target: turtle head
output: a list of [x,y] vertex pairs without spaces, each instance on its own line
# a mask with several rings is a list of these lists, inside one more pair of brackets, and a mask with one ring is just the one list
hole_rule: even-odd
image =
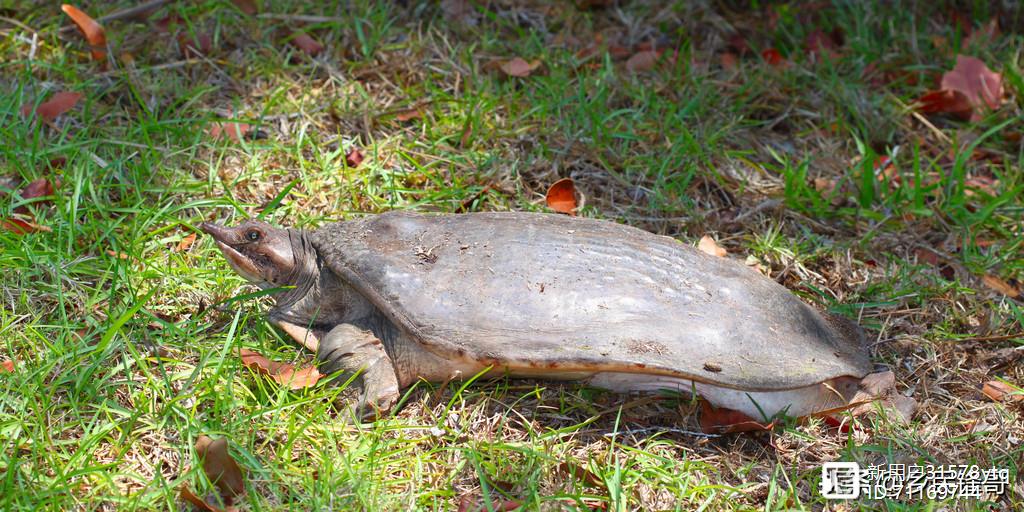
[[261,221],[247,220],[235,227],[226,227],[215,223],[205,222],[199,225],[200,229],[212,237],[233,269],[249,281],[264,288],[279,286],[296,285],[305,267],[304,262],[305,255],[301,240],[293,240],[293,230],[277,228]]

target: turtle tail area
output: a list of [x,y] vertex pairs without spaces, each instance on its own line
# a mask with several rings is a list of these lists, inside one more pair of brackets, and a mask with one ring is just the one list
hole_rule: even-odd
[[857,391],[860,378],[840,377],[819,384],[787,390],[773,391],[747,391],[722,387],[686,379],[664,376],[626,373],[603,372],[596,374],[588,380],[588,385],[620,392],[654,392],[665,390],[699,396],[718,408],[732,409],[758,421],[768,421],[779,413],[793,417],[801,417],[846,406]]

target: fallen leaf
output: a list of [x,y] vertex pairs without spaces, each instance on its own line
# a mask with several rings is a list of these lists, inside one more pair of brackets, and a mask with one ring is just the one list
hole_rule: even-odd
[[6,360],[1,362],[0,363],[0,373],[10,372],[14,372],[14,362],[11,360]]
[[809,53],[815,60],[819,60],[823,55],[833,59],[839,56],[838,50],[842,43],[842,34],[838,29],[828,33],[816,28],[806,36],[806,45]]
[[316,56],[324,50],[324,46],[309,35],[307,33],[299,31],[300,32],[295,32],[289,42],[294,46],[300,49],[311,56]]
[[184,252],[188,250],[194,243],[196,239],[196,233],[190,233],[183,238],[177,245],[174,252]]
[[762,51],[761,56],[764,61],[770,65],[776,67],[782,67],[786,65],[786,61],[778,50],[774,48],[769,48]]
[[861,403],[850,411],[853,416],[861,416],[876,411],[876,402],[885,410],[896,412],[899,419],[908,424],[917,408],[917,402],[913,398],[905,396],[897,392],[895,374],[889,370],[870,374],[864,377],[860,382],[858,391],[850,402],[854,404]]
[[214,123],[208,130],[208,134],[212,139],[217,140],[225,138],[233,142],[238,142],[247,137],[252,131],[252,125],[245,123],[229,122],[223,123]]
[[1020,290],[998,277],[988,274],[984,274],[981,279],[985,286],[1010,298],[1016,298],[1021,296]]
[[720,65],[725,69],[735,69],[738,65],[738,57],[736,53],[730,52],[724,52],[719,55]]
[[589,486],[607,490],[607,484],[598,476],[584,467],[573,462],[566,461],[558,464],[557,472],[564,477],[576,477],[580,479]]
[[464,495],[460,500],[457,512],[481,512],[485,511],[504,512],[514,511],[523,505],[517,500],[502,500],[498,497],[494,498],[489,505],[482,502],[479,497],[472,495]]
[[95,20],[84,12],[72,5],[68,4],[63,4],[61,8],[64,13],[68,15],[81,31],[89,44],[93,59],[102,63],[106,61],[106,41],[104,28]]
[[297,369],[292,364],[272,361],[257,352],[247,349],[241,349],[240,354],[243,365],[258,373],[269,377],[279,384],[287,386],[293,390],[303,389],[313,386],[324,376],[313,366]]
[[958,55],[954,69],[944,74],[940,86],[941,90],[952,90],[960,92],[965,95],[970,103],[976,107],[986,106],[992,109],[998,108],[1001,104],[1003,93],[1002,75],[989,69],[983,61],[970,56]]
[[258,7],[255,0],[232,0],[232,3],[236,5],[243,13],[250,15],[254,15],[258,12]]
[[728,253],[725,249],[718,245],[716,241],[710,235],[704,235],[700,240],[697,247],[702,251],[710,255],[720,257],[726,257]]
[[577,207],[575,188],[572,178],[564,178],[559,180],[550,186],[546,194],[546,203],[549,208],[556,212],[571,215],[575,215],[575,211]]
[[942,76],[939,91],[929,91],[917,101],[919,111],[926,113],[951,113],[963,118],[978,121],[988,109],[996,109],[1001,105],[1004,91],[1001,74],[991,71],[982,60],[968,56],[958,55],[955,67]]
[[981,392],[994,401],[999,402],[1024,403],[1024,392],[1002,381],[993,380],[984,383]]
[[701,411],[699,421],[701,429],[704,433],[713,434],[721,434],[757,431],[769,431],[773,429],[774,421],[767,424],[758,422],[741,412],[724,408],[717,408],[705,400],[701,400]]
[[350,168],[356,168],[363,162],[365,158],[362,152],[357,148],[353,147],[346,153],[345,157],[346,165]]
[[224,512],[223,510],[210,504],[192,492],[186,485],[182,485],[179,492],[179,496],[181,499],[190,503],[195,507],[202,512]]
[[639,73],[649,71],[655,68],[658,62],[661,52],[653,50],[638,51],[628,59],[625,64],[625,68],[632,73]]
[[108,255],[115,258],[125,260],[129,259],[129,255],[125,253],[112,250],[109,249],[104,252]]
[[917,247],[914,252],[916,258],[918,262],[925,263],[934,266],[939,266],[941,261],[939,257],[935,252],[925,248]]
[[154,23],[156,30],[162,33],[170,33],[178,24],[182,23],[182,19],[176,14],[171,14],[169,15],[157,20]]
[[[54,184],[46,178],[40,178],[31,182],[27,185],[19,192],[19,196],[23,199],[31,199],[39,197],[52,196],[54,193]],[[26,205],[20,205],[14,209],[15,213],[24,215],[28,215],[28,209]],[[59,186],[59,179],[56,184]]]
[[537,68],[541,65],[541,60],[535,60],[528,62],[519,57],[515,57],[512,59],[501,63],[499,67],[506,75],[520,78],[529,76]]
[[459,24],[467,26],[472,26],[477,24],[476,16],[477,12],[475,8],[469,0],[441,0],[440,6],[446,20]]
[[204,435],[200,435],[197,439],[195,447],[198,455],[202,461],[204,471],[211,482],[217,486],[221,494],[229,504],[231,499],[245,493],[245,480],[243,471],[229,453],[227,439],[224,437],[214,440]]
[[920,97],[917,101],[918,106],[917,111],[924,113],[949,113],[965,120],[969,119],[973,113],[973,108],[969,101],[965,95],[957,91],[939,90],[941,91],[931,91]]
[[419,109],[414,108],[402,111],[395,115],[395,119],[401,122],[405,122],[414,119],[422,118],[422,114]]
[[194,37],[190,37],[185,33],[179,33],[177,39],[182,56],[186,59],[199,58],[209,54],[212,49],[212,38],[210,34],[204,32],[195,34]]
[[[63,114],[75,106],[84,95],[80,93],[63,91],[55,94],[48,100],[40,104],[35,110],[36,115],[44,121],[52,123],[59,116]],[[24,105],[21,110],[22,115],[28,117],[32,110],[32,105]]]
[[50,232],[53,230],[47,226],[39,225],[31,221],[15,217],[5,219],[0,219],[0,229],[7,230],[19,235],[35,232]]

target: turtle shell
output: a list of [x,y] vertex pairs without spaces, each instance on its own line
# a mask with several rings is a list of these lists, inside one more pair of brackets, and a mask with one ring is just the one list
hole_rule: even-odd
[[648,373],[675,376],[741,390],[786,390],[815,384],[840,376],[862,377],[872,369],[858,329],[817,312],[778,283],[730,259],[711,256],[676,240],[612,222],[550,214],[504,212],[436,215],[393,212],[329,225],[311,233],[311,241],[326,264],[372,302],[396,324],[431,351],[445,358],[468,359],[511,370],[552,374],[563,371]]

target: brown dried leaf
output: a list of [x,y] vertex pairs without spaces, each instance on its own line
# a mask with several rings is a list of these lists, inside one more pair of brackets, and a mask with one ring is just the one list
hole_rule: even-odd
[[182,56],[186,59],[197,58],[210,54],[213,48],[212,36],[208,33],[196,33],[194,37],[190,37],[185,33],[179,33],[177,39]]
[[850,403],[859,404],[850,411],[853,416],[860,416],[871,413],[876,410],[875,402],[879,402],[882,408],[898,413],[899,419],[908,424],[917,408],[917,402],[912,398],[897,393],[895,375],[891,370],[869,374],[860,381],[859,389]]
[[346,161],[346,165],[350,168],[356,168],[365,160],[365,156],[360,149],[353,147],[346,153],[345,157]]
[[210,504],[192,492],[186,485],[182,485],[179,492],[179,497],[184,501],[186,501],[193,505],[196,509],[202,512],[224,512],[223,510]]
[[[52,196],[54,193],[54,184],[46,178],[40,178],[31,182],[22,189],[19,194],[22,199],[31,199],[39,197]],[[28,209],[24,204],[15,208],[14,212],[24,215],[28,215]],[[56,185],[59,186],[60,182],[58,178]]]
[[231,499],[245,493],[245,480],[243,471],[234,459],[229,455],[227,439],[223,437],[213,440],[207,436],[201,434],[197,439],[195,447],[197,453],[202,460],[203,468],[209,480],[217,486],[223,498],[229,503]]
[[243,13],[250,15],[255,15],[258,11],[258,7],[255,0],[231,0]]
[[1003,401],[1013,403],[1024,403],[1024,392],[1002,381],[993,380],[984,383],[981,392],[994,401],[1001,402]]
[[991,289],[1000,293],[1010,298],[1016,298],[1021,296],[1020,290],[998,277],[988,274],[984,274],[981,279],[984,285]]
[[286,386],[293,390],[303,389],[314,386],[323,376],[314,366],[298,369],[292,364],[272,361],[254,351],[241,348],[240,355],[244,366],[269,377],[279,384]]
[[67,14],[78,27],[88,41],[93,59],[99,62],[104,62],[106,59],[106,41],[104,28],[98,22],[88,15],[74,6],[69,4],[63,4],[61,8],[64,13]]
[[1002,102],[1003,90],[1002,75],[989,69],[983,61],[970,56],[958,55],[954,69],[944,74],[939,89],[956,91],[965,95],[969,103],[977,109],[982,109],[986,106],[992,109],[998,108]]
[[480,497],[470,494],[461,496],[457,512],[480,512],[484,511],[507,512],[515,510],[523,506],[518,500],[501,500],[500,497],[495,497],[489,505],[482,502]]
[[194,243],[196,239],[196,233],[190,233],[183,238],[175,247],[175,252],[184,252],[188,250]]
[[[52,122],[58,117],[74,107],[83,96],[81,93],[62,91],[55,94],[47,101],[40,104],[35,110],[36,115],[45,122]],[[21,108],[21,113],[27,117],[32,111],[32,105],[26,105]]]
[[574,181],[570,178],[563,178],[551,185],[548,190],[546,196],[546,203],[549,208],[556,212],[570,215],[574,215],[577,205]]
[[307,33],[299,31],[300,32],[295,32],[289,42],[294,46],[300,49],[311,56],[316,56],[324,50],[324,46],[309,35]]
[[35,232],[50,232],[53,230],[47,226],[39,225],[29,220],[22,219],[22,218],[13,217],[8,219],[0,219],[0,229],[7,230],[19,235]]
[[730,51],[728,51],[720,54],[719,58],[722,68],[731,70],[737,68],[739,63],[737,54]]
[[512,59],[501,63],[499,67],[506,75],[520,78],[529,76],[537,68],[541,65],[541,60],[535,60],[528,62],[519,57],[515,57]]
[[728,253],[725,249],[720,246],[710,235],[704,235],[700,240],[697,247],[702,251],[710,255],[720,257],[726,257]]
[[625,64],[625,68],[632,73],[639,73],[649,71],[655,68],[662,51],[648,50],[637,52],[628,59]]
[[741,412],[724,408],[717,408],[705,400],[701,400],[701,411],[699,421],[701,429],[704,433],[713,434],[721,434],[757,431],[769,431],[773,429],[774,422],[766,424],[758,422]]

